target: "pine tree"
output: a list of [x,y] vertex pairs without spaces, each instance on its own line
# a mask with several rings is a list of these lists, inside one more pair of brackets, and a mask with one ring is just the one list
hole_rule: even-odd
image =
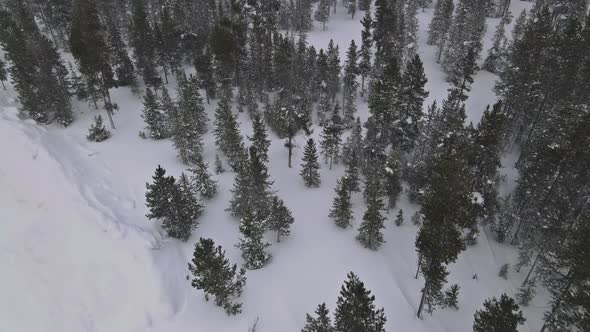
[[365,80],[369,75],[372,68],[371,63],[371,59],[373,40],[372,41],[371,30],[372,24],[373,24],[370,11],[366,10],[365,14],[361,22],[363,29],[361,33],[361,37],[362,41],[360,51],[359,73],[361,76],[361,96],[363,96],[365,91]]
[[271,187],[273,183],[270,178],[266,164],[262,160],[255,147],[251,146],[249,149],[249,164],[250,186],[249,190],[250,198],[250,205],[254,210],[258,217],[264,218],[268,215],[271,193]]
[[329,168],[332,169],[332,163],[338,163],[340,157],[340,153],[341,135],[343,130],[342,125],[342,121],[339,112],[339,107],[337,103],[333,110],[331,118],[328,123],[326,123],[322,132],[322,140],[320,144],[324,158],[325,163],[328,164],[329,162]]
[[422,221],[422,214],[421,216],[420,211],[416,211],[414,215],[412,217],[412,223],[417,226],[420,226]]
[[505,60],[506,47],[508,42],[505,35],[505,25],[511,23],[512,16],[509,12],[503,16],[496,28],[492,41],[492,47],[489,49],[488,54],[483,64],[482,69],[486,70],[493,73],[496,73],[503,70],[503,63]]
[[265,221],[258,216],[250,207],[246,207],[244,214],[240,223],[240,232],[242,236],[237,246],[241,250],[245,263],[245,267],[252,270],[261,268],[268,263],[271,258],[270,254],[266,252],[266,248],[270,246],[270,243],[265,242],[263,238],[265,227],[266,229]]
[[175,185],[175,179],[171,176],[165,176],[166,170],[159,165],[158,166],[153,177],[152,175],[153,182],[152,184],[146,183],[146,205],[151,212],[145,216],[149,219],[158,219],[163,218],[168,214],[169,208],[169,203],[171,199],[171,193]]
[[436,2],[433,18],[429,26],[429,34],[427,43],[430,45],[438,45],[437,59],[437,63],[441,61],[441,56],[448,40],[448,36],[453,20],[453,13],[454,7],[453,0],[442,0]]
[[403,211],[404,210],[400,209],[396,217],[395,221],[395,225],[397,226],[401,226],[403,223],[404,222]]
[[317,21],[322,23],[323,29],[324,30],[326,30],[326,22],[329,20],[330,10],[329,4],[331,0],[320,0],[313,18]]
[[232,112],[230,100],[226,97],[221,99],[215,112],[215,131],[216,145],[226,157],[231,168],[236,172],[240,166],[241,167],[246,156],[246,152],[243,144],[243,140],[239,130],[239,126],[237,122],[236,117]]
[[533,278],[528,280],[521,286],[516,296],[519,305],[526,306],[528,306],[536,293],[535,289],[536,283],[535,279]]
[[195,192],[199,194],[203,198],[208,200],[214,197],[217,192],[217,182],[211,178],[211,176],[208,171],[208,165],[206,164],[202,157],[197,158],[193,167],[188,170],[191,174],[190,179],[191,185]]
[[326,52],[327,58],[327,78],[326,82],[327,86],[328,94],[333,101],[340,87],[340,73],[341,69],[339,53],[339,46],[335,44],[331,38]]
[[225,172],[225,170],[223,166],[223,164],[220,158],[219,159],[219,155],[216,154],[215,159],[215,172],[216,174],[220,174]]
[[445,291],[445,297],[444,302],[445,300],[445,306],[457,310],[459,309],[458,304],[458,296],[460,287],[456,284],[453,284],[450,288]]
[[198,290],[203,290],[205,294],[205,298],[208,302],[210,296],[214,296],[214,301],[216,305],[222,307],[228,315],[233,315],[241,313],[242,303],[236,302],[236,300],[241,294],[246,281],[245,270],[242,268],[238,270],[236,264],[231,265],[225,255],[225,250],[220,246],[216,247],[214,241],[209,238],[200,238],[199,242],[195,244],[195,248],[192,260],[188,265],[189,271],[192,275],[191,285]]
[[268,151],[271,143],[266,132],[266,127],[263,121],[261,116],[258,114],[253,114],[253,136],[249,138],[252,144],[256,149],[262,161],[267,162],[269,161],[268,155]]
[[179,239],[182,241],[187,241],[191,235],[191,233],[198,225],[198,219],[202,212],[202,207],[193,193],[191,186],[190,181],[186,175],[182,173],[176,185],[172,187],[167,215],[162,218],[162,229],[165,230],[168,236]]
[[155,139],[162,139],[168,137],[168,125],[166,115],[163,113],[162,108],[155,93],[148,87],[146,91],[145,95],[143,99],[143,105],[142,116],[146,125],[145,129],[148,131],[150,138]]
[[349,0],[348,3],[348,8],[347,6],[348,12],[346,13],[351,14],[351,17],[353,20],[357,10],[357,5],[356,0]]
[[137,87],[137,81],[133,64],[128,54],[127,46],[124,42],[119,28],[113,24],[108,27],[108,38],[107,43],[109,48],[109,52],[112,54],[111,63],[113,70],[117,86],[131,86],[132,89]]
[[185,119],[185,121],[190,121],[197,134],[204,135],[207,131],[207,125],[208,119],[204,107],[201,95],[200,97],[198,80],[191,75],[187,79],[184,75],[180,75],[178,81],[179,88],[178,91],[178,107],[181,114],[190,114],[189,118]]
[[358,9],[364,11],[368,12],[370,8],[371,4],[371,0],[359,0],[358,5]]
[[363,146],[362,128],[359,117],[357,117],[350,136],[347,139],[343,147],[342,155],[343,157],[343,162],[347,165],[351,163],[360,168],[363,164],[363,152],[364,144]]
[[[343,181],[349,192],[360,192],[360,185],[359,170],[356,164],[358,162],[348,162],[346,168],[344,177]],[[353,151],[352,159],[356,159]]]
[[384,174],[385,176],[385,181],[384,185],[385,189],[385,193],[387,198],[387,209],[389,210],[394,208],[399,197],[402,191],[401,182],[401,167],[398,153],[392,152],[388,158],[386,165]]
[[404,56],[405,59],[412,59],[417,54],[418,46],[418,34],[419,24],[417,16],[419,3],[418,4],[419,0],[407,0],[404,9],[404,32],[406,36],[406,44],[404,48],[405,51]]
[[101,115],[97,115],[99,116],[95,116],[95,121],[91,126],[89,129],[89,134],[88,132],[87,138],[89,141],[100,142],[105,140],[109,138],[111,135],[110,131],[109,131],[104,127],[103,120]]
[[424,101],[430,93],[424,89],[427,81],[424,71],[423,64],[419,56],[415,55],[411,60],[407,62],[405,70],[402,76],[402,90],[403,106],[406,110],[406,115],[400,119],[399,124],[403,133],[402,137],[404,138],[401,145],[402,150],[407,152],[414,148],[418,140],[420,133],[419,127],[423,114],[423,105]]
[[306,322],[302,332],[335,332],[331,322],[329,315],[329,311],[324,302],[323,303],[319,305],[315,311],[317,318],[313,318],[308,314],[306,314]]
[[350,127],[354,124],[356,108],[355,103],[357,86],[358,84],[356,80],[359,72],[357,49],[356,45],[352,39],[347,55],[346,64],[345,64],[343,81],[344,87],[344,119],[343,119],[345,127]]
[[359,228],[359,233],[356,238],[367,248],[373,250],[377,250],[384,241],[382,231],[384,227],[384,218],[381,211],[385,208],[381,199],[382,193],[382,186],[380,182],[381,173],[378,172],[379,166],[375,164],[373,170],[367,177],[365,187],[365,199],[367,203],[367,208],[363,216],[363,221]]
[[350,198],[351,200],[350,192],[346,185],[346,179],[338,180],[337,185],[335,189],[336,195],[333,202],[332,207],[330,211],[329,216],[337,226],[343,228],[348,228],[352,224],[353,217]]
[[374,65],[377,71],[380,72],[383,66],[393,58],[400,60],[402,56],[403,45],[401,45],[398,36],[399,22],[396,9],[397,7],[397,1],[381,0],[375,0],[375,16],[373,22],[373,40],[376,48]]
[[375,297],[370,291],[366,289],[363,282],[351,271],[347,276],[345,283],[341,288],[340,294],[337,301],[337,307],[335,313],[335,330],[345,332],[369,331],[380,332],[385,332],[385,327],[386,319],[383,308],[377,310],[374,303]]
[[315,142],[313,138],[309,138],[306,145],[304,149],[304,154],[302,168],[300,174],[303,178],[304,182],[307,187],[319,187],[320,183],[321,183],[319,171],[320,167],[318,160],[318,156],[316,147]]
[[267,221],[269,229],[277,232],[277,242],[280,242],[281,236],[289,236],[290,232],[290,228],[291,224],[295,221],[290,210],[286,207],[282,199],[278,198],[277,196],[273,196],[270,202],[270,214]]
[[512,298],[508,297],[506,294],[502,294],[499,301],[495,298],[484,301],[484,310],[479,310],[475,312],[473,330],[475,332],[503,331],[510,332],[518,332],[518,325],[522,325],[526,320],[519,309],[519,307]]
[[157,72],[155,61],[155,50],[154,45],[155,43],[153,29],[149,22],[144,2],[143,0],[132,0],[132,19],[133,25],[131,30],[130,43],[133,49],[137,68],[142,75],[144,81],[147,86],[156,87],[161,84],[161,80]]
[[507,278],[508,271],[509,267],[509,264],[506,263],[501,266],[499,272],[498,271],[498,276],[506,280]]
[[226,210],[230,211],[232,216],[242,217],[245,213],[250,204],[250,184],[251,180],[250,173],[248,165],[248,159],[244,160],[244,164],[237,168],[236,172],[236,176],[234,178],[233,188],[229,191],[232,193],[232,197],[230,201],[230,207]]
[[6,87],[4,82],[7,81],[7,73],[6,64],[2,58],[0,56],[0,83],[1,83],[4,90],[6,90]]
[[172,137],[174,145],[178,152],[179,159],[186,164],[191,164],[196,162],[200,157],[202,150],[202,137],[206,130],[206,123],[207,119],[205,113],[202,100],[198,92],[196,82],[193,78],[187,79],[181,76],[178,78],[179,84],[179,96],[177,104],[176,111],[171,124],[172,130]]

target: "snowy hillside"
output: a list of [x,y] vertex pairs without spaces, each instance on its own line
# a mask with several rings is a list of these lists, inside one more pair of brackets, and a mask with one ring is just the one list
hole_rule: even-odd
[[[353,194],[355,221],[352,229],[340,230],[328,218],[337,180],[344,174],[344,165],[336,165],[331,171],[322,163],[320,188],[310,189],[304,186],[299,173],[306,135],[296,136],[292,168],[287,167],[287,151],[282,140],[271,134],[269,171],[273,187],[291,210],[295,219],[290,236],[279,243],[270,234],[272,261],[262,269],[247,272],[247,282],[242,295],[243,313],[236,316],[228,316],[191,286],[187,278],[187,264],[200,237],[211,237],[226,250],[231,262],[240,264],[242,259],[235,245],[239,239],[238,220],[227,213],[234,173],[229,171],[215,176],[219,183],[219,192],[205,207],[199,226],[187,243],[165,238],[158,224],[145,218],[145,186],[159,163],[175,177],[186,169],[178,160],[171,141],[142,139],[137,134],[144,126],[141,100],[127,88],[113,89],[110,94],[120,109],[114,114],[117,127],[110,139],[100,143],[88,142],[85,136],[96,111],[85,102],[75,104],[75,122],[65,129],[54,125],[43,127],[17,117],[14,90],[9,85],[7,91],[0,91],[0,247],[0,331],[50,332],[108,331],[112,332],[163,331],[245,331],[258,319],[257,332],[300,331],[304,324],[306,313],[311,313],[319,303],[325,302],[332,313],[342,284],[348,272],[354,271],[376,298],[376,307],[384,307],[388,331],[437,332],[467,332],[472,330],[474,312],[481,308],[485,299],[505,293],[513,296],[525,277],[512,272],[508,281],[497,276],[501,265],[516,262],[516,247],[498,244],[488,230],[482,231],[477,245],[468,248],[450,268],[449,284],[460,284],[459,310],[441,309],[421,319],[416,318],[423,278],[414,279],[417,261],[414,243],[418,228],[408,220],[418,208],[403,195],[395,210],[389,211],[384,232],[385,244],[377,251],[366,250],[355,239],[365,206],[361,193]],[[345,58],[346,48],[352,38],[360,44],[361,14],[352,20],[340,6],[324,32],[318,22],[307,40],[319,49],[326,47],[330,39],[340,46],[341,58]],[[440,65],[435,62],[435,48],[425,44],[431,8],[420,14],[419,53],[424,63],[430,95],[424,105],[446,98],[448,85]],[[478,123],[486,105],[496,101],[492,90],[496,76],[481,70],[476,76],[466,105],[468,122]],[[528,307],[522,309],[527,321],[519,331],[539,331],[546,308],[546,294],[539,294]],[[206,105],[210,129],[204,139],[204,157],[212,169],[217,152],[212,131],[215,104]],[[514,156],[505,156],[502,173],[508,175],[501,192],[508,193],[515,187]],[[499,19],[488,19],[487,35],[484,39],[484,57]],[[239,114],[243,136],[252,134],[251,121],[245,113]],[[361,120],[368,118],[367,102],[359,97],[357,103]],[[513,1],[511,11],[516,15],[530,6],[529,2]],[[393,222],[400,207],[407,221],[398,228]],[[312,135],[318,142],[321,128],[315,126]],[[174,91],[175,82],[170,81],[170,89]]]

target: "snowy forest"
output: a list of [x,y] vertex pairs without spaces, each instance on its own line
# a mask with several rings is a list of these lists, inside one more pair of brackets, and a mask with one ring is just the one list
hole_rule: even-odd
[[2,161],[0,168],[0,263],[9,271],[0,277],[0,331],[224,331],[381,332],[388,331],[561,332],[590,330],[590,0],[0,0],[0,126]]

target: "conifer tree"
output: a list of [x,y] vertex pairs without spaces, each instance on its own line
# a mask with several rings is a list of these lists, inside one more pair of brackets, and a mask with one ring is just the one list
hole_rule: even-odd
[[169,203],[171,199],[171,193],[175,185],[175,179],[171,176],[165,176],[166,172],[159,164],[153,176],[152,175],[153,182],[152,184],[146,183],[146,204],[150,211],[146,216],[149,219],[158,219],[163,218],[168,214],[169,208]]
[[242,236],[237,246],[240,250],[245,261],[245,267],[252,270],[259,269],[266,265],[271,258],[270,254],[266,252],[266,248],[270,246],[270,243],[265,242],[263,238],[265,227],[266,229],[265,221],[253,211],[250,207],[246,207],[240,223],[240,232]]
[[203,290],[205,294],[205,298],[208,302],[210,296],[214,297],[214,301],[216,305],[222,307],[228,315],[234,315],[241,312],[242,303],[236,302],[236,299],[240,297],[242,289],[246,281],[245,272],[244,268],[238,269],[236,264],[231,265],[225,255],[225,250],[220,246],[216,247],[214,241],[209,238],[200,238],[199,242],[195,244],[195,248],[192,260],[188,265],[189,271],[192,275],[191,285],[198,290]]
[[365,14],[361,22],[363,29],[361,33],[361,37],[362,41],[360,51],[359,73],[361,76],[361,96],[363,96],[365,91],[365,80],[369,75],[372,69],[371,62],[372,48],[373,42],[371,34],[371,28],[373,24],[370,11],[366,10]]
[[[346,186],[350,192],[360,192],[360,185],[359,170],[357,166],[357,162],[353,161],[346,164],[347,166],[345,171],[344,182]],[[357,159],[354,153],[350,156],[354,159]]]
[[273,196],[270,201],[270,212],[267,223],[269,229],[277,232],[277,242],[280,242],[281,236],[289,236],[290,232],[290,228],[291,224],[295,221],[290,210],[286,207],[282,199],[278,198],[277,196]]
[[417,54],[418,46],[418,34],[419,24],[417,16],[419,3],[418,4],[419,0],[406,0],[403,14],[404,20],[404,32],[406,36],[405,40],[406,44],[404,47],[404,59],[408,60],[413,58]]
[[358,0],[358,9],[364,11],[368,12],[370,8],[371,4],[371,0]]
[[383,66],[393,58],[400,60],[402,56],[403,45],[400,44],[398,37],[399,22],[396,9],[397,7],[397,0],[390,1],[388,0],[375,0],[375,16],[373,22],[373,40],[376,48],[374,65],[378,72],[382,69]]
[[191,174],[190,178],[191,186],[194,190],[197,193],[203,198],[208,200],[214,197],[217,192],[217,182],[211,178],[211,176],[208,171],[208,166],[203,159],[201,155],[200,157],[195,160],[194,167],[190,168],[189,171]]
[[510,332],[518,332],[518,325],[522,325],[526,320],[519,309],[519,307],[512,298],[508,297],[506,294],[502,294],[499,300],[494,297],[490,300],[484,301],[484,309],[476,311],[474,318],[473,332],[503,331]]
[[383,308],[377,310],[374,303],[375,298],[354,273],[351,272],[347,274],[347,279],[341,289],[337,302],[337,307],[335,313],[335,331],[349,332],[364,331],[385,332],[385,327],[386,319]]
[[240,165],[236,170],[236,175],[234,179],[233,188],[229,191],[232,193],[232,197],[230,201],[230,205],[228,209],[232,216],[242,217],[245,213],[245,210],[249,207],[250,203],[250,184],[251,180],[250,173],[248,165],[249,161],[247,158],[243,161],[243,165]]
[[498,276],[506,280],[508,272],[509,264],[508,265],[507,263],[502,265],[498,273]]
[[350,198],[351,200],[350,192],[346,185],[346,179],[340,179],[337,183],[335,190],[336,194],[330,211],[329,216],[337,226],[343,228],[348,228],[352,224],[353,217]]
[[309,138],[306,145],[304,149],[304,154],[302,168],[300,174],[303,178],[304,182],[307,187],[319,187],[320,183],[321,183],[319,171],[320,167],[318,160],[318,156],[315,142],[313,138]]
[[509,12],[503,16],[496,28],[492,41],[492,47],[488,50],[488,54],[483,64],[482,69],[486,70],[490,72],[495,73],[502,70],[503,64],[505,60],[506,50],[508,41],[505,35],[505,25],[511,23],[512,16]]
[[155,43],[153,29],[149,22],[148,16],[146,10],[145,5],[143,0],[132,0],[132,19],[133,25],[131,31],[130,43],[133,49],[137,68],[142,75],[144,81],[147,86],[156,87],[161,84],[161,80],[157,72],[155,61],[155,50],[154,45]]
[[355,0],[349,0],[348,3],[348,7],[347,5],[348,12],[346,13],[350,14],[352,19],[354,19],[355,13],[356,15],[357,7],[357,1]]
[[423,64],[419,56],[415,55],[412,59],[407,62],[406,67],[402,75],[402,89],[403,107],[407,116],[401,118],[399,122],[400,128],[403,133],[402,137],[404,138],[400,147],[406,152],[415,147],[420,134],[419,125],[423,115],[423,105],[424,101],[430,93],[424,89],[427,81],[424,71]]
[[7,73],[6,64],[2,58],[0,56],[0,83],[1,83],[4,90],[6,90],[6,87],[4,82],[7,81]]
[[308,314],[306,314],[306,322],[302,332],[335,332],[331,322],[329,315],[329,309],[327,308],[325,303],[319,304],[315,312],[318,318],[314,318]]
[[453,284],[450,288],[445,291],[444,302],[445,306],[449,308],[454,308],[455,310],[459,310],[458,303],[458,296],[460,287],[456,284]]
[[404,222],[403,211],[404,210],[400,209],[396,217],[395,221],[395,225],[397,226],[401,226],[403,223]]
[[[327,60],[327,78],[326,82],[329,96],[333,101],[340,87],[340,73],[341,69],[339,53],[339,46],[335,44],[331,38],[326,52]],[[351,62],[351,66],[354,67],[353,65]]]
[[395,207],[400,194],[402,190],[401,183],[401,167],[398,153],[392,152],[388,158],[384,174],[385,176],[385,181],[384,185],[385,189],[385,193],[387,198],[387,209],[389,210]]
[[363,217],[363,221],[359,228],[359,233],[356,238],[367,248],[373,250],[378,250],[384,241],[382,231],[384,227],[384,218],[380,212],[384,209],[381,197],[368,197],[367,209]]
[[143,105],[142,116],[146,125],[145,129],[148,131],[150,138],[155,139],[162,139],[168,137],[168,125],[166,117],[162,110],[162,108],[155,93],[148,87],[146,90],[143,100]]
[[105,140],[108,139],[111,135],[110,131],[109,131],[105,128],[103,122],[102,117],[103,116],[99,115],[95,117],[95,121],[91,126],[89,129],[89,134],[88,132],[87,138],[88,140],[96,142],[100,142]]
[[120,30],[116,25],[112,24],[108,27],[108,38],[107,42],[109,49],[109,51],[112,55],[111,62],[117,86],[130,86],[133,88],[137,86],[137,82],[135,73],[135,69],[131,60],[128,54],[127,46],[123,40]]
[[191,164],[196,162],[200,157],[202,150],[202,136],[206,131],[206,116],[204,112],[203,101],[199,95],[195,79],[189,80],[179,76],[179,98],[177,104],[176,111],[171,124],[172,130],[172,138],[180,160],[186,164]]
[[344,111],[343,122],[345,126],[349,128],[354,124],[356,109],[355,103],[357,87],[358,84],[356,80],[359,70],[357,56],[357,48],[354,39],[351,43],[347,53],[347,58],[344,70],[344,75],[343,79],[344,87],[344,99],[343,103],[344,107]]
[[246,156],[246,152],[243,144],[243,140],[239,130],[239,126],[237,122],[236,117],[232,112],[231,106],[231,102],[227,97],[223,97],[218,104],[218,107],[215,112],[215,131],[216,144],[226,157],[231,168],[236,172],[241,165]]
[[225,170],[223,166],[223,164],[220,158],[219,159],[219,155],[216,154],[215,159],[215,172],[216,174],[220,174],[225,172]]
[[518,293],[516,295],[517,301],[518,299],[518,304],[524,306],[528,306],[535,295],[536,293],[535,289],[536,283],[535,278],[530,278],[532,279],[527,280],[519,289]]
[[266,131],[266,127],[262,118],[259,114],[254,114],[252,119],[253,127],[253,136],[248,138],[256,149],[262,161],[267,162],[269,161],[268,156],[268,151],[271,143],[269,139]]
[[420,226],[422,221],[422,214],[421,216],[420,211],[416,211],[414,215],[412,217],[412,223],[417,226]]
[[326,22],[329,20],[330,10],[329,4],[331,0],[320,0],[317,7],[314,17],[315,20],[322,23],[323,30],[326,30]]
[[170,197],[168,213],[162,219],[162,227],[166,232],[168,236],[179,239],[182,241],[187,241],[191,235],[191,233],[198,225],[198,218],[202,212],[202,207],[193,193],[189,179],[183,172],[172,191]]
[[326,123],[322,132],[322,140],[320,144],[324,158],[325,163],[328,164],[329,162],[329,168],[332,169],[333,163],[338,163],[340,156],[341,135],[343,130],[342,125],[342,121],[339,112],[339,107],[337,103],[333,110],[331,118],[328,123]]
[[448,40],[448,36],[453,20],[453,13],[454,7],[453,0],[441,0],[436,2],[433,18],[429,26],[429,34],[427,43],[430,45],[438,45],[437,59],[437,63],[440,62],[442,54]]
[[344,163],[347,164],[354,163],[357,167],[361,167],[363,163],[363,152],[364,144],[363,146],[362,128],[359,117],[357,117],[351,133],[344,145],[342,154]]

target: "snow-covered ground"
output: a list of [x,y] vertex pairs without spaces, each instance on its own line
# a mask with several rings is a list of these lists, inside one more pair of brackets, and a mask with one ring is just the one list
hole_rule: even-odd
[[[344,172],[342,165],[321,169],[322,185],[317,189],[306,189],[298,173],[305,137],[297,136],[293,168],[287,168],[287,151],[280,140],[272,135],[269,169],[274,188],[292,211],[296,220],[289,238],[271,247],[273,258],[269,265],[260,270],[248,272],[241,315],[230,317],[212,303],[205,301],[202,292],[194,290],[186,279],[188,262],[198,237],[211,237],[226,250],[232,262],[242,262],[238,249],[234,247],[238,240],[238,221],[226,212],[234,173],[226,172],[216,177],[220,186],[219,194],[207,204],[198,229],[186,244],[162,238],[159,227],[145,218],[145,182],[149,181],[158,163],[177,176],[183,169],[169,140],[157,141],[140,139],[137,134],[143,128],[140,99],[123,88],[112,91],[112,98],[121,108],[115,116],[117,127],[111,139],[101,143],[86,142],[85,135],[96,111],[84,103],[76,104],[77,120],[65,130],[54,126],[41,127],[17,117],[14,93],[9,86],[9,91],[0,91],[0,264],[0,331],[103,331],[116,332],[145,331],[244,331],[259,317],[257,332],[300,331],[306,316],[324,301],[333,312],[340,287],[348,271],[354,271],[376,297],[376,305],[385,308],[388,331],[471,331],[474,313],[485,299],[505,292],[513,296],[523,278],[511,270],[508,281],[496,276],[502,264],[515,262],[516,248],[496,243],[487,230],[482,231],[478,245],[468,248],[451,267],[450,283],[460,284],[459,310],[439,310],[419,321],[415,315],[423,280],[414,278],[416,259],[414,244],[417,228],[408,220],[418,207],[410,204],[403,195],[397,207],[403,209],[406,223],[398,228],[392,223],[398,209],[390,211],[384,235],[386,243],[377,253],[364,249],[355,239],[364,208],[360,193],[353,197],[356,221],[353,229],[339,230],[328,218],[336,181]],[[352,37],[360,46],[361,12],[352,20],[340,6],[337,14],[331,17],[326,32],[316,27],[307,40],[318,48],[326,47],[331,37],[340,46],[342,62]],[[430,96],[426,104],[443,99],[448,92],[444,74],[434,60],[435,49],[425,44],[427,26],[432,14],[431,9],[420,13],[420,54],[425,64]],[[468,121],[477,123],[486,105],[494,102],[494,75],[481,71],[476,77],[467,107]],[[546,307],[541,293],[524,312],[527,321],[520,331],[537,331]],[[514,186],[513,154],[504,158],[504,173],[509,175],[502,192],[509,192]],[[211,130],[205,139],[205,157],[212,167],[216,152]],[[251,134],[251,123],[245,114],[241,114],[242,135]],[[512,9],[515,16],[530,3],[513,0]],[[485,44],[487,48],[497,20],[489,19]],[[359,99],[359,114],[363,120],[367,117],[367,104]],[[212,121],[214,104],[207,107]],[[316,128],[312,136],[318,138],[320,130]]]

